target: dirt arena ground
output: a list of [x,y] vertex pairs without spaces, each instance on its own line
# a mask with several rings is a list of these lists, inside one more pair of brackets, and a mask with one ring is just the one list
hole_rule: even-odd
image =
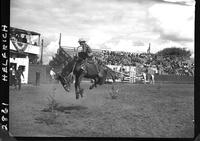
[[[28,136],[67,137],[169,137],[167,138],[175,137],[188,138],[194,136],[194,126],[192,121],[194,118],[194,84],[181,84],[159,83],[152,85],[120,83],[114,84],[114,88],[118,91],[116,98],[111,98],[110,94],[112,85],[110,84],[100,86],[91,90],[88,89],[90,84],[87,82],[83,82],[81,86],[85,89],[84,93],[84,97],[78,100],[75,100],[74,87],[71,87],[71,93],[66,93],[60,84],[42,84],[39,86],[27,85],[23,85],[21,91],[18,91],[13,88],[10,88],[10,111],[9,116],[10,120],[10,131],[13,136]],[[51,104],[52,100],[47,100],[51,96],[54,100],[54,104]],[[54,105],[54,109],[50,109],[51,105]]]

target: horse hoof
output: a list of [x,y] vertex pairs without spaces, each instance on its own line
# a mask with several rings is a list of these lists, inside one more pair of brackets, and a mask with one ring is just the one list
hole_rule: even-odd
[[69,89],[65,89],[66,92],[69,92]]
[[68,89],[67,86],[64,86],[64,89],[68,92],[70,91],[69,87]]

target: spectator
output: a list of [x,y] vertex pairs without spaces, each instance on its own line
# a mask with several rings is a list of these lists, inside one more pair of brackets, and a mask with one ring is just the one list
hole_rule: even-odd
[[27,39],[25,34],[22,40],[23,43],[27,43]]
[[11,82],[12,83],[10,83],[12,87],[13,83],[15,86],[16,78],[16,70],[14,65],[10,68],[10,72],[11,76],[10,74],[11,80],[10,78]]
[[17,42],[23,42],[22,33],[21,36],[19,36],[17,40],[19,41]]
[[55,74],[54,69],[53,67],[50,71],[50,75],[53,80],[55,79],[56,72]]

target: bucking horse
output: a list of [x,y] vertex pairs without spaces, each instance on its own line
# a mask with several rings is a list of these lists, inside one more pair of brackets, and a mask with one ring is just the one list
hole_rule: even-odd
[[[84,90],[80,85],[81,82],[83,77],[88,78],[94,80],[93,82],[95,82],[90,86],[90,90],[91,89],[98,86],[96,85],[100,85],[104,84],[107,76],[108,69],[103,65],[99,63],[93,59],[85,59],[81,53],[83,52],[79,52],[76,56],[74,56],[72,60],[67,63],[69,64],[65,65],[60,74],[57,75],[57,79],[59,80],[66,91],[69,92],[70,90],[70,85],[73,81],[75,76],[75,89],[76,99],[79,99],[79,94],[82,98]],[[82,66],[84,64],[85,69],[83,71]]]

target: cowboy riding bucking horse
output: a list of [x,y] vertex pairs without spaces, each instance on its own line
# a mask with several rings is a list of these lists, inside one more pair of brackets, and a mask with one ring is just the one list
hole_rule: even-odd
[[[93,55],[92,50],[87,44],[85,39],[82,38],[78,40],[78,43],[81,45],[77,47],[77,52],[76,54],[71,61],[69,61],[67,65],[65,65],[61,72],[57,77],[57,78],[61,83],[66,91],[69,92],[70,84],[71,83],[73,82],[73,76],[75,76],[75,87],[76,99],[78,99],[80,94],[81,97],[83,97],[83,90],[80,86],[81,81],[83,77],[93,80],[94,80],[94,83],[88,88],[92,89],[97,86],[97,84],[101,85],[104,84],[108,73],[108,68],[95,59]],[[78,50],[80,47],[82,51],[78,52]]]

